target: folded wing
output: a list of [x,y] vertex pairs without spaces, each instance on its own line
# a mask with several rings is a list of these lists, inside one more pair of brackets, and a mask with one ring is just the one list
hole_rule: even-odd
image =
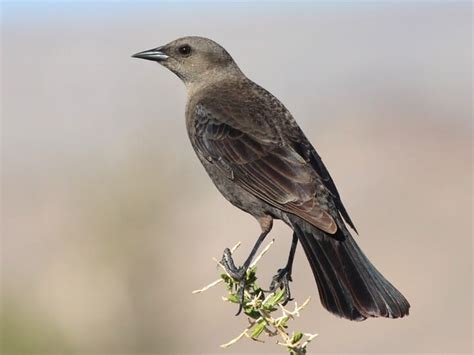
[[295,150],[275,136],[261,134],[244,129],[227,117],[225,117],[202,104],[198,104],[195,109],[194,115],[194,134],[197,148],[204,157],[215,164],[241,187],[275,207],[298,216],[320,229],[333,235],[337,230],[337,225],[332,217],[321,203],[324,199],[319,188],[324,186],[310,164],[298,154]]

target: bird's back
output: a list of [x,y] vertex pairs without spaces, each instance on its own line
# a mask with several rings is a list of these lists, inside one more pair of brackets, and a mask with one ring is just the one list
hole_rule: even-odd
[[[188,132],[193,146],[209,174],[216,184],[216,173],[220,172],[253,196],[261,200],[268,209],[275,208],[282,212],[289,212],[299,216],[315,226],[330,233],[336,232],[339,215],[331,194],[310,162],[298,149],[304,146],[314,150],[289,112],[280,101],[267,91],[243,76],[232,80],[222,81],[206,87],[192,96],[187,109],[187,122]],[[216,170],[212,175],[208,170]]]
[[238,77],[233,77],[219,81],[203,87],[192,95],[190,95],[186,110],[187,126],[192,131],[192,123],[194,119],[194,113],[197,106],[202,105],[210,109],[220,113],[219,119],[238,128],[263,140],[271,140],[277,142],[283,143],[285,139],[284,128],[290,125],[294,120],[289,112],[279,100],[267,91],[242,75]]

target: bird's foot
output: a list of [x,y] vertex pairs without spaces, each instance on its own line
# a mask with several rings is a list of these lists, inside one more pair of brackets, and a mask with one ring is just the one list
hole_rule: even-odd
[[239,282],[238,292],[239,300],[239,308],[236,316],[240,314],[245,304],[245,300],[244,300],[246,284],[247,274],[247,267],[236,267],[230,251],[227,247],[224,251],[221,261],[221,263],[224,267],[227,273],[235,280]]
[[270,292],[274,292],[278,288],[284,289],[285,293],[284,298],[282,304],[284,306],[290,301],[292,301],[290,289],[289,284],[292,281],[291,272],[288,267],[281,268],[283,269],[278,269],[277,274],[273,276],[272,281],[269,288]]
[[230,248],[226,248],[223,253],[222,259],[221,260],[221,264],[225,267],[226,271],[234,280],[239,281],[240,281],[245,278],[246,270],[244,267],[236,267],[232,257],[232,255],[229,249]]

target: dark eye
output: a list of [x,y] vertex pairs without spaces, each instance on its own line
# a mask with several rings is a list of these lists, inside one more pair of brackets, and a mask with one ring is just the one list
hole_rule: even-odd
[[179,47],[178,50],[180,54],[186,56],[190,54],[191,52],[191,47],[188,45],[183,45]]

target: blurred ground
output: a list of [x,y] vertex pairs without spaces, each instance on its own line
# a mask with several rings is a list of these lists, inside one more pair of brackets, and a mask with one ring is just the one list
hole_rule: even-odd
[[[407,297],[413,306],[410,317],[397,321],[380,319],[355,324],[332,316],[321,307],[311,271],[299,249],[294,272],[293,294],[300,300],[312,295],[313,300],[297,327],[321,334],[310,349],[317,353],[470,353],[472,349],[472,220],[471,3],[267,3],[258,5],[247,3],[12,3],[2,3],[2,314],[2,354],[218,353],[218,345],[238,334],[247,321],[232,316],[237,309],[220,301],[222,288],[197,297],[189,292],[215,279],[217,273],[211,258],[238,240],[244,241],[238,256],[243,260],[259,232],[258,223],[226,202],[209,181],[188,143],[184,125],[185,89],[176,77],[157,65],[129,58],[132,53],[160,45],[182,35],[202,35],[215,39],[229,50],[246,74],[279,97],[292,112],[325,161],[361,234],[357,239],[372,261]],[[286,259],[291,233],[279,222],[272,234],[277,243],[259,269],[264,286]],[[243,341],[225,353],[277,352],[279,347]]]

